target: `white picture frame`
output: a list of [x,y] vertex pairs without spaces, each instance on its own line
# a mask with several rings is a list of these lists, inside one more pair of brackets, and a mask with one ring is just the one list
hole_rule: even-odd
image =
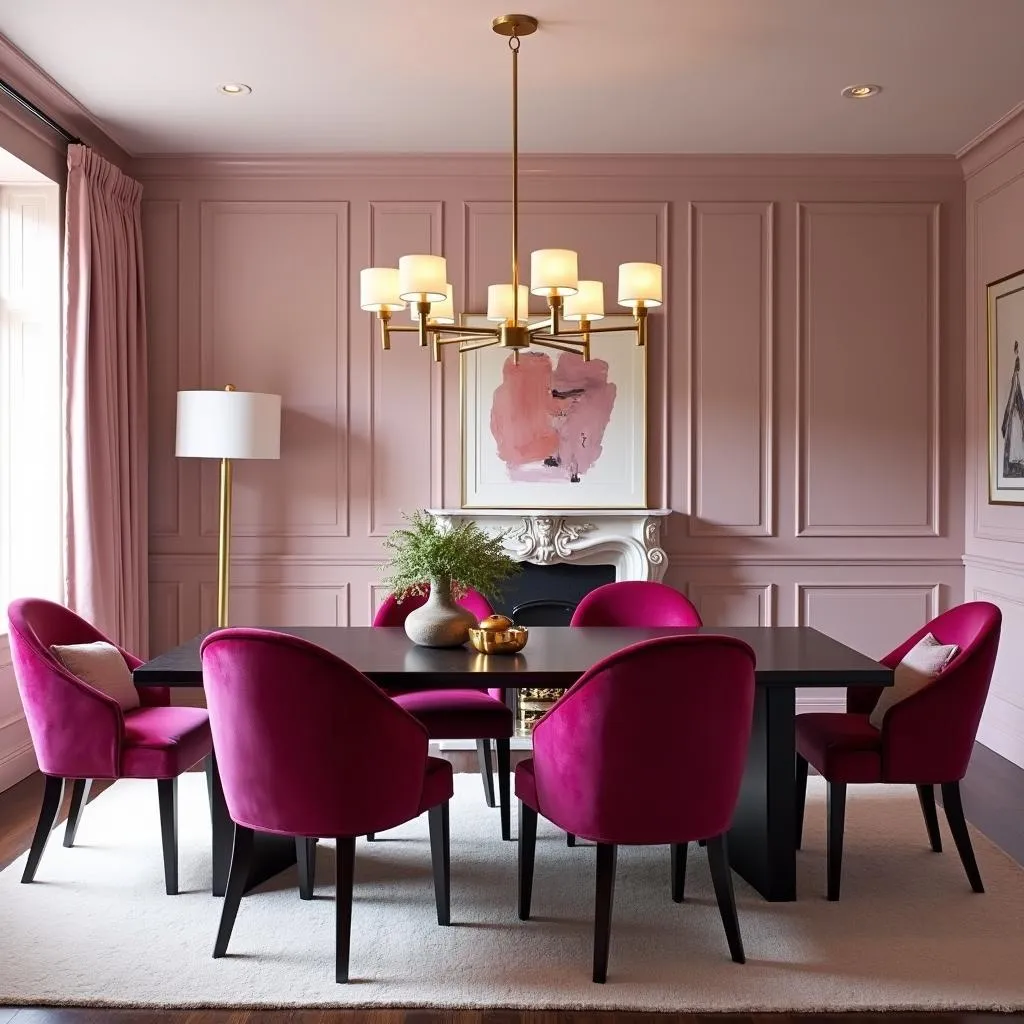
[[1021,364],[1024,359],[1024,270],[987,285],[987,338],[989,382],[988,415],[989,503],[1024,505],[1024,378],[1021,373]]
[[[624,331],[592,334],[590,366],[577,354],[536,347],[520,352],[519,368],[514,366],[510,350],[495,345],[461,355],[462,508],[531,509],[647,508],[647,348],[637,346],[632,317],[615,315],[598,322],[597,327],[622,326]],[[463,326],[493,326],[482,315],[466,314],[460,319]],[[546,408],[541,405],[541,392],[547,389]]]

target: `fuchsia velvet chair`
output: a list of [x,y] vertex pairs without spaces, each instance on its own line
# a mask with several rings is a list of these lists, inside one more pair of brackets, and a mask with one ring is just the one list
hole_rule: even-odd
[[889,708],[878,731],[868,719],[883,688],[848,688],[846,713],[806,713],[796,717],[797,771],[797,848],[801,840],[809,764],[828,781],[827,899],[839,899],[847,784],[854,783],[898,783],[916,785],[932,851],[942,852],[933,786],[940,785],[946,818],[970,885],[977,894],[984,891],[965,820],[958,784],[967,771],[991,679],[1001,630],[1001,611],[989,602],[970,602],[941,613],[880,661],[894,669],[913,646],[929,631],[942,645],[957,644],[959,652],[929,685]]
[[577,607],[571,619],[571,626],[638,627],[698,627],[703,624],[697,610],[685,595],[671,587],[655,581],[618,581],[596,588],[585,595]]
[[[94,627],[65,607],[46,600],[27,598],[13,601],[8,610],[11,649],[17,682],[40,771],[46,776],[43,803],[21,882],[32,882],[61,805],[66,780],[75,780],[63,845],[72,847],[92,779],[140,778],[157,780],[166,892],[174,895],[178,889],[177,812],[177,777],[211,754],[211,734],[206,710],[170,706],[167,688],[139,687],[140,706],[127,710],[114,698],[83,681],[68,670],[51,650],[52,645],[87,644],[108,639]],[[118,647],[130,670],[142,662]]]
[[742,641],[713,634],[665,637],[637,643],[610,656],[589,669],[533,728],[533,758],[517,764],[515,780],[520,806],[519,851],[519,918],[526,921],[530,914],[538,813],[565,830],[598,843],[593,970],[594,982],[606,980],[617,845],[671,845],[672,899],[683,901],[688,842],[706,839],[712,879],[732,958],[742,964],[744,958],[725,840],[737,801],[751,732],[755,686],[753,650]]
[[[631,627],[644,628],[667,627],[698,627],[703,624],[699,613],[686,596],[679,591],[662,583],[651,581],[617,581],[597,587],[584,596],[572,616],[570,625],[582,627]],[[575,835],[567,833],[567,846],[575,846]]]
[[[490,740],[496,741],[500,815],[502,839],[510,840],[510,739],[514,730],[514,714],[506,703],[502,689],[475,690],[461,689],[389,690],[396,701],[426,727],[432,740],[472,739],[476,741],[480,773],[488,806],[495,806]],[[374,627],[402,627],[409,613],[426,602],[426,596],[409,595],[400,603],[390,593],[378,610],[373,621]],[[480,621],[493,613],[493,608],[482,594],[470,589],[458,602]]]
[[[213,957],[224,956],[249,872],[254,830],[297,837],[297,847],[315,857],[315,846],[307,839],[333,837],[336,841],[336,981],[348,981],[356,837],[396,826],[428,812],[437,920],[440,925],[450,924],[449,871],[449,800],[454,791],[451,764],[428,756],[428,731],[371,681],[342,660],[306,640],[265,630],[230,627],[210,634],[201,646],[204,681],[217,759],[227,806],[235,827],[230,873]],[[299,856],[300,885],[313,866]]]

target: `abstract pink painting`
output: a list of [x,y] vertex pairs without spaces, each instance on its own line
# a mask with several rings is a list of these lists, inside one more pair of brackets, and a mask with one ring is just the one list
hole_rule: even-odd
[[490,417],[490,429],[497,446],[497,454],[507,468],[511,480],[526,482],[567,482],[577,485],[602,455],[602,444],[616,399],[616,385],[609,381],[609,364],[600,358],[586,361],[574,353],[559,353],[555,359],[545,353],[527,352],[521,355],[518,365],[510,354],[502,365],[502,381],[494,391]]

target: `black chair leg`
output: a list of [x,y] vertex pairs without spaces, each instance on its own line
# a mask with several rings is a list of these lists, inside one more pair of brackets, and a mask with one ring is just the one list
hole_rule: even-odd
[[449,819],[449,801],[448,800],[429,809],[428,817],[432,867],[438,925],[446,926],[450,924],[450,842]]
[[31,883],[34,879],[40,860],[60,809],[64,790],[64,778],[45,775],[45,787],[40,811],[27,862],[21,879],[22,883]]
[[827,900],[838,901],[840,894],[842,865],[846,796],[847,787],[845,783],[829,782],[827,793]]
[[808,761],[797,753],[796,758],[796,790],[795,813],[795,846],[797,850],[801,849],[809,765]]
[[478,763],[483,785],[486,804],[491,808],[495,808],[495,800],[492,759],[491,754],[491,744],[490,739],[477,739],[476,743],[477,747]]
[[567,847],[576,847],[576,838],[575,834],[567,832],[566,835],[566,843]]
[[688,848],[688,843],[671,844],[671,889],[673,902],[682,903],[684,899],[685,882]]
[[214,783],[215,759],[212,752],[204,760],[204,772],[206,779],[206,784],[209,804],[212,815],[214,805]]
[[510,798],[510,781],[511,777],[510,760],[510,738],[500,738],[495,741],[497,753],[498,795],[500,803],[501,833],[503,840],[511,840],[510,818],[511,814]]
[[736,908],[731,868],[729,864],[726,833],[707,839],[707,850],[713,885],[731,956],[735,963],[745,964],[745,956]]
[[593,982],[602,983],[606,982],[610,945],[610,935],[617,854],[617,847],[612,844],[597,843],[596,889],[593,964]]
[[336,861],[336,983],[345,983],[349,981],[349,967],[355,855],[355,837],[343,838],[338,837],[336,841],[337,848]]
[[299,895],[301,900],[310,900],[314,899],[315,880],[316,842],[314,838],[296,837],[295,842],[299,881]]
[[178,778],[158,779],[157,781],[166,893],[175,896],[178,892],[177,789]]
[[77,779],[73,782],[71,802],[64,835],[63,846],[69,848],[73,847],[84,807],[88,799],[92,779]]
[[975,857],[964,814],[959,786],[959,782],[942,783],[941,789],[944,811],[958,852],[972,889],[976,893],[984,893],[984,888]]
[[935,800],[934,789],[933,785],[917,785],[918,796],[925,823],[930,845],[933,852],[942,852],[942,846]]
[[213,953],[214,959],[225,956],[240,903],[250,872],[254,841],[254,834],[252,830],[236,824],[234,830],[230,867],[219,926]]
[[537,826],[537,812],[520,800],[519,805],[518,867],[519,901],[518,915],[520,920],[528,920],[530,916],[532,896]]

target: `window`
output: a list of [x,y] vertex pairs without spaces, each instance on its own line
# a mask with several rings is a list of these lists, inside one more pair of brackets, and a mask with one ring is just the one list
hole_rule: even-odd
[[[63,600],[63,487],[62,454],[63,432],[59,188],[26,166],[14,181],[9,168],[18,162],[6,155],[0,162],[0,613],[12,597],[30,595]],[[6,631],[6,615],[0,615],[0,631]]]

